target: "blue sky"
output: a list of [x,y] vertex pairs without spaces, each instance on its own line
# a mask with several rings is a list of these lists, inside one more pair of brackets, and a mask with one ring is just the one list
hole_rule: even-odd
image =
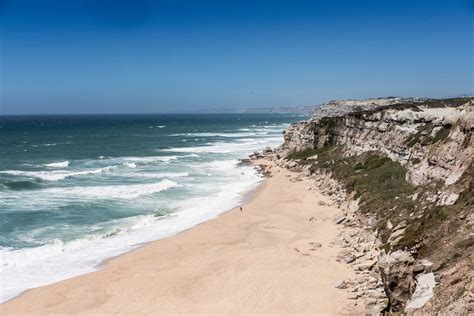
[[318,104],[329,99],[375,97],[388,95],[442,97],[473,92],[473,22],[474,5],[471,0],[385,0],[373,1],[323,0],[264,1],[136,0],[132,1],[116,0],[0,0],[1,90],[0,114],[200,112],[223,108]]

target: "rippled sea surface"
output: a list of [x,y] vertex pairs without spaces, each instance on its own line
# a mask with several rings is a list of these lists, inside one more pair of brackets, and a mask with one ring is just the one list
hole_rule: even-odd
[[261,180],[252,168],[237,166],[238,159],[267,146],[274,147],[282,142],[282,131],[289,123],[303,119],[297,116],[245,114],[211,114],[183,115],[128,115],[0,117],[0,270],[2,281],[1,302],[11,298],[25,290],[95,270],[101,261],[132,249],[141,243],[169,236],[213,217],[241,203],[243,194],[256,187]]

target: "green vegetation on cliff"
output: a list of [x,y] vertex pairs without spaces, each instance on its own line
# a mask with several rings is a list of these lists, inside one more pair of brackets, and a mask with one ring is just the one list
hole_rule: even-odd
[[459,219],[469,214],[468,210],[474,209],[473,195],[474,173],[472,166],[464,175],[458,183],[466,188],[454,205],[438,205],[426,198],[430,195],[436,194],[441,184],[436,182],[423,187],[415,187],[406,180],[406,168],[398,162],[394,161],[380,153],[371,151],[358,155],[349,155],[343,146],[332,146],[315,149],[309,149],[293,152],[285,158],[290,159],[299,159],[299,165],[309,165],[312,172],[317,170],[331,172],[334,178],[340,181],[348,192],[356,199],[360,198],[360,212],[374,218],[376,222],[373,228],[378,231],[379,236],[383,242],[387,242],[391,231],[387,227],[387,222],[391,222],[394,226],[403,221],[407,224],[407,229],[403,237],[396,245],[392,245],[391,250],[405,249],[415,247],[421,256],[431,256],[437,251],[436,242],[449,242],[453,244],[449,252],[451,256],[459,257],[461,249],[474,246],[472,238],[457,238],[454,231],[460,227]]

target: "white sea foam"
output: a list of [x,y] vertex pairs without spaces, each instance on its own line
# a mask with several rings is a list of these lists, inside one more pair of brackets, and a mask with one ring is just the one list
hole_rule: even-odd
[[47,167],[58,168],[64,168],[69,166],[70,163],[67,159],[66,161],[50,163],[46,164],[43,165]]
[[193,153],[217,153],[248,152],[255,149],[259,149],[259,144],[261,147],[275,145],[281,141],[281,137],[270,137],[261,139],[253,138],[255,139],[249,138],[236,140],[235,142],[219,142],[209,143],[205,146],[187,147],[178,147],[166,149],[163,149],[163,151],[170,152]]
[[154,156],[134,157],[122,157],[119,159],[126,161],[131,161],[140,163],[144,163],[163,162],[168,162],[173,160],[182,159],[180,158],[200,157],[196,154],[189,154],[191,155],[173,156]]
[[77,187],[58,187],[48,188],[41,191],[46,194],[52,194],[60,197],[75,198],[100,199],[132,199],[141,196],[160,192],[178,186],[178,183],[167,179],[156,183],[123,185],[95,186],[83,187],[85,186]]
[[204,137],[227,137],[231,138],[246,137],[256,136],[256,133],[250,132],[248,133],[224,132],[219,133],[219,132],[210,133],[206,132],[202,132],[198,133],[187,133],[173,134],[168,136],[183,136]]
[[39,144],[31,145],[34,147],[46,147],[55,146],[58,144],[54,143],[47,143],[43,144]]
[[149,129],[152,129],[156,127],[157,128],[162,129],[160,128],[164,128],[167,126],[163,125],[159,125],[157,126],[148,126]]
[[236,142],[221,142],[207,143],[207,146],[185,147],[180,148],[176,148],[164,149],[164,151],[174,152],[193,153],[191,152],[198,153],[228,153],[241,151],[247,148],[251,148],[255,147],[258,143],[258,141],[253,139],[249,139],[251,140],[240,142],[240,139]]
[[125,166],[129,168],[137,168],[137,167],[136,163],[132,163],[134,162],[130,163],[124,163],[124,167]]
[[234,174],[234,170],[238,163],[238,160],[234,159],[229,159],[227,160],[216,160],[204,162],[194,166],[195,168],[203,170],[213,170],[221,172]]
[[118,167],[115,166],[102,167],[104,168],[86,170],[80,171],[55,170],[51,171],[32,171],[10,170],[0,171],[0,173],[18,176],[21,176],[37,178],[46,181],[56,181],[63,180],[70,177],[89,175],[109,172]]
[[153,179],[153,178],[157,179],[168,178],[175,178],[188,177],[190,174],[187,172],[178,172],[174,173],[138,173],[130,174],[131,177],[144,178],[148,178]]
[[[109,173],[121,167],[131,168],[132,169],[137,168],[137,163],[149,163],[161,161],[162,162],[167,162],[181,158],[196,157],[200,157],[196,154],[189,154],[191,155],[173,156],[160,156],[138,157],[127,157],[119,158],[118,160],[126,161],[123,164],[107,166],[101,168],[81,170],[80,171],[58,170],[27,171],[19,170],[2,170],[0,173],[18,176],[30,177],[40,179],[46,181],[59,181],[70,177],[74,177],[105,173]],[[63,161],[65,162],[52,163],[43,165],[52,168],[66,167],[69,165],[69,161]]]
[[118,159],[126,161],[141,162],[150,162],[165,161],[176,160],[178,156],[147,156],[143,157],[122,157],[118,158]]

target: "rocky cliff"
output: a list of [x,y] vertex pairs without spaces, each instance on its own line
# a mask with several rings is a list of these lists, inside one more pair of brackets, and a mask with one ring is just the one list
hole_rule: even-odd
[[[316,178],[323,191],[332,196],[342,211],[337,221],[355,229],[352,235],[367,239],[367,231],[374,235],[376,241],[370,245],[341,238],[348,251],[341,258],[352,259],[348,263],[371,268],[359,270],[366,276],[378,279],[370,289],[360,293],[368,299],[371,313],[384,311],[407,312],[450,312],[469,313],[474,312],[472,292],[473,277],[474,213],[474,169],[473,165],[474,147],[474,107],[472,98],[461,98],[440,100],[426,99],[404,99],[388,98],[369,101],[332,101],[324,105],[313,119],[291,125],[284,135],[284,143],[277,151],[279,164]],[[383,290],[383,296],[377,290],[377,282]]]

